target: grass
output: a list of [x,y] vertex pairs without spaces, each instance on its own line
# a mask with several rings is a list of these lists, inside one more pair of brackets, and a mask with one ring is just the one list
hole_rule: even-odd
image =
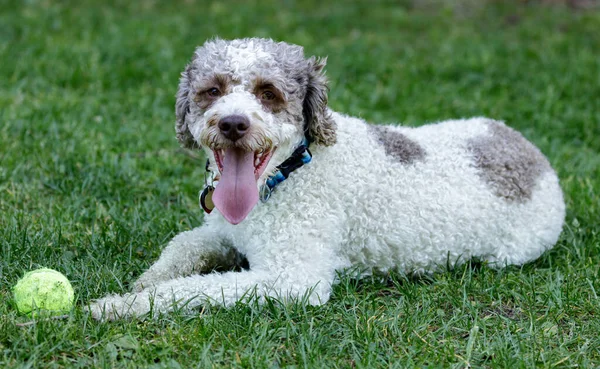
[[[150,367],[159,368],[226,367],[511,367],[592,367],[600,364],[600,232],[598,227],[600,175],[600,11],[521,2],[514,3],[459,1],[362,1],[332,4],[319,1],[155,2],[97,1],[0,1],[0,367]],[[155,321],[94,322],[80,308],[91,299],[127,290],[130,283],[159,256],[161,248],[173,235],[202,223],[196,195],[203,181],[203,161],[182,153],[174,138],[174,98],[179,74],[196,45],[215,35],[226,37],[264,36],[304,45],[308,54],[329,55],[328,72],[331,83],[330,104],[333,109],[374,121],[417,125],[447,118],[483,115],[504,119],[543,149],[560,175],[568,207],[567,223],[558,245],[532,264],[497,271],[471,264],[420,281],[393,274],[386,281],[343,278],[329,303],[320,307],[241,304],[228,310],[215,308],[195,316],[175,313]],[[38,321],[26,327],[16,325],[29,320],[16,314],[9,289],[25,271],[43,266],[60,270],[75,284],[78,305],[66,320]]]

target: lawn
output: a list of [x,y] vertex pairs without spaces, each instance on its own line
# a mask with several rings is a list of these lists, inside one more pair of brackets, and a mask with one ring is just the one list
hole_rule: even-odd
[[[449,1],[427,0],[327,2],[323,1],[266,1],[164,2],[0,0],[0,367],[131,367],[180,368],[207,367],[506,367],[591,367],[600,365],[600,9],[535,2]],[[153,320],[98,323],[81,310],[90,299],[126,291],[133,280],[157,258],[166,242],[179,232],[202,224],[203,216],[196,199],[203,182],[203,161],[199,154],[180,150],[174,134],[174,98],[180,73],[196,46],[216,35],[225,38],[263,36],[304,45],[307,54],[327,55],[331,108],[372,121],[417,125],[450,118],[484,115],[504,120],[539,146],[559,173],[568,208],[565,229],[556,247],[531,264],[496,271],[474,263],[421,280],[395,274],[384,280],[342,278],[330,302],[322,307],[240,304],[230,309],[209,308],[194,316],[176,313]],[[44,266],[60,270],[71,280],[76,291],[76,307],[67,319],[35,321],[18,315],[11,300],[11,288],[25,271]]]

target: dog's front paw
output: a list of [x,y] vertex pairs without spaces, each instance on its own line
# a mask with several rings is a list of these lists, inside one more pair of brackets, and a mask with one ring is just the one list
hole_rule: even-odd
[[173,279],[175,276],[173,275],[171,270],[166,271],[162,268],[157,267],[153,266],[140,275],[140,277],[134,282],[133,287],[133,292],[141,292],[150,288],[154,289],[159,283]]
[[145,294],[128,294],[124,295],[112,295],[92,302],[87,308],[94,319],[105,321],[103,320],[113,321],[119,319],[123,319],[135,317],[140,317],[150,312],[150,302],[148,296]]
[[147,273],[143,273],[139,278],[139,279],[134,282],[133,287],[133,292],[141,292],[145,289],[152,287],[155,287],[156,283],[156,282],[152,276]]

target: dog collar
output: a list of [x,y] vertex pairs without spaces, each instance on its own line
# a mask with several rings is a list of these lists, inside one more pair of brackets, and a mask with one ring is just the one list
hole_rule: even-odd
[[[312,160],[312,155],[309,150],[310,141],[305,137],[302,143],[295,149],[291,156],[276,168],[275,173],[267,178],[265,182],[261,187],[260,192],[260,200],[265,203],[270,197],[276,187],[281,183],[286,180],[291,173],[306,164]],[[215,189],[215,184],[218,180],[218,175],[212,175],[209,167],[210,161],[207,159],[205,170],[205,188],[199,193],[199,204],[206,213],[211,213],[214,208],[212,200],[212,195]],[[207,178],[210,177],[210,184]]]
[[312,160],[312,155],[309,150],[310,141],[306,138],[304,138],[302,143],[295,150],[290,157],[277,167],[275,173],[267,178],[260,191],[260,198],[262,202],[266,202],[270,197],[275,187],[288,178],[289,174],[308,163]]

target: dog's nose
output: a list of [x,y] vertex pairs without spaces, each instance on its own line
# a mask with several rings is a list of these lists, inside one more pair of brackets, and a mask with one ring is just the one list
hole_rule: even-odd
[[218,126],[223,135],[230,140],[235,141],[239,139],[244,136],[250,127],[250,123],[248,118],[242,115],[231,115],[223,117],[219,122]]

